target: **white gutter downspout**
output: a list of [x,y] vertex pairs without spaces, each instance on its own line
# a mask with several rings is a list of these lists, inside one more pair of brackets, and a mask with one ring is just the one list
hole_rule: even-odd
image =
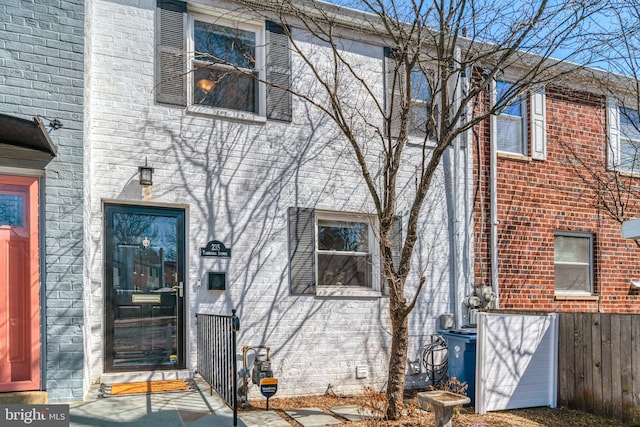
[[[454,261],[453,265],[454,283],[454,299],[455,321],[456,329],[462,326],[462,296],[461,294],[464,290],[460,272],[461,271],[459,259],[460,220],[459,186],[460,182],[459,171],[460,159],[461,135],[458,135],[453,142],[454,153],[453,154],[453,187],[452,191],[453,205],[453,241]],[[454,111],[458,111],[461,104],[462,74],[459,70],[455,76],[453,91]],[[454,52],[454,56],[456,67],[460,65],[461,53],[460,47],[456,46]]]
[[[464,134],[464,138],[462,143],[464,166],[464,180],[463,189],[464,205],[463,252],[464,262],[463,283],[464,295],[467,295],[474,290],[473,275],[473,254],[472,250],[473,246],[471,239],[473,234],[473,185],[469,186],[473,181],[473,170],[472,147],[473,136],[472,129],[468,129]],[[462,88],[461,97],[466,97],[469,90],[469,84],[471,76],[471,66],[465,67],[465,76],[462,82]],[[473,103],[466,103],[463,121],[466,123],[471,120],[473,113]],[[466,312],[468,324],[476,323],[471,318],[468,306]]]
[[[499,288],[498,265],[498,250],[497,229],[498,225],[497,208],[497,114],[492,114],[490,117],[490,158],[489,162],[490,168],[490,181],[489,185],[490,199],[490,246],[491,286],[495,294],[494,308],[499,308]],[[496,81],[492,79],[491,86],[491,108],[496,104]]]

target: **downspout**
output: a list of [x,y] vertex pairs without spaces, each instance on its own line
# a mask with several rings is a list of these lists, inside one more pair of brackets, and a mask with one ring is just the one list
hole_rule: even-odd
[[[466,295],[474,290],[473,275],[473,248],[472,243],[473,229],[473,184],[472,139],[472,129],[468,129],[464,134],[464,139],[462,144],[464,164],[464,183],[463,187],[464,207],[463,249],[462,253],[464,258],[464,267],[463,278],[464,294]],[[471,66],[465,67],[465,75],[462,81],[462,97],[466,97],[469,90],[469,84],[471,77]],[[466,103],[463,121],[466,122],[471,120],[473,113],[473,103]],[[471,318],[469,308],[465,304],[467,320],[467,324],[475,323]]]
[[[497,115],[493,113],[490,117],[490,158],[489,162],[490,170],[490,181],[489,185],[490,201],[490,246],[491,286],[495,294],[495,299],[493,303],[493,308],[499,308],[499,288],[498,265],[498,245],[497,230],[498,224],[497,199]],[[496,104],[496,81],[492,79],[491,86],[491,109]]]
[[[462,319],[462,301],[461,292],[464,292],[461,276],[459,243],[460,235],[460,209],[459,192],[460,178],[459,173],[461,140],[462,136],[458,134],[453,142],[454,146],[453,165],[453,187],[452,191],[454,216],[453,219],[453,243],[452,248],[454,252],[454,268],[452,273],[454,274],[454,304],[455,322],[456,328],[460,328],[463,324]],[[461,104],[461,95],[463,74],[458,70],[455,76],[453,91],[454,111],[458,111]],[[455,67],[460,67],[461,53],[460,46],[456,46],[454,50]]]
[[[462,310],[460,293],[461,289],[460,266],[460,216],[459,185],[460,143],[461,136],[457,135],[453,140],[450,147],[444,153],[445,192],[446,192],[449,235],[449,246],[450,250],[449,261],[450,270],[449,285],[450,305],[454,319],[454,328],[460,328],[462,323]],[[452,105],[452,110],[456,111],[460,104],[460,72],[453,72],[446,83],[446,94]],[[459,61],[459,48],[455,48],[454,55],[456,66]]]

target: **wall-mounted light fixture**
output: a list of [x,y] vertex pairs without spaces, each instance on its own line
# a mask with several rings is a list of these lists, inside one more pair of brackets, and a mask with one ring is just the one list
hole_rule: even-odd
[[147,160],[145,158],[145,166],[140,166],[139,169],[139,181],[140,185],[145,186],[151,186],[152,184],[152,178],[154,169],[153,167],[149,167],[147,163]]

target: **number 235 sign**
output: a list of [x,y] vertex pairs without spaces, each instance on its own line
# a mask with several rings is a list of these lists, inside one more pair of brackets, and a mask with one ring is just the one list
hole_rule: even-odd
[[231,257],[231,249],[227,248],[222,242],[215,240],[211,240],[204,248],[200,248],[200,255],[203,257]]

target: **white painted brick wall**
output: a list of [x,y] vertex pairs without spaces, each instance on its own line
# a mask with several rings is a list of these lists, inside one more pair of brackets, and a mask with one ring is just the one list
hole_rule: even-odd
[[[143,198],[137,179],[138,168],[146,159],[155,170],[150,202],[185,207],[187,214],[187,311],[189,368],[195,369],[195,313],[230,314],[235,307],[242,322],[238,345],[270,345],[274,372],[280,381],[279,396],[324,393],[330,385],[335,392],[353,393],[366,385],[382,387],[386,380],[386,366],[391,338],[387,299],[319,298],[289,295],[288,268],[287,207],[296,206],[341,211],[365,212],[372,209],[368,193],[344,142],[338,138],[334,126],[300,101],[295,102],[294,123],[244,123],[185,113],[183,109],[154,105],[154,2],[149,0],[130,6],[122,2],[95,1],[90,38],[91,79],[89,89],[91,124],[86,137],[90,148],[89,256],[90,320],[87,331],[91,335],[90,366],[92,378],[99,378],[103,368],[103,214],[103,201],[140,202]],[[441,174],[428,200],[420,228],[421,236],[414,264],[416,271],[409,280],[409,292],[416,287],[420,273],[429,279],[411,321],[412,353],[435,328],[435,316],[449,311],[448,245],[446,207]],[[358,46],[358,56],[380,79],[377,89],[382,97],[382,48]],[[229,272],[226,292],[209,292],[201,286],[207,270],[221,269]],[[231,259],[200,258],[198,249],[214,238],[221,241],[233,250]],[[413,165],[405,175],[407,198],[402,197],[401,211],[406,215],[413,185]],[[368,379],[355,379],[355,369],[360,365],[368,367]],[[299,79],[300,69],[294,68],[297,82],[306,86],[312,81]],[[419,149],[407,149],[407,159],[414,159]]]

